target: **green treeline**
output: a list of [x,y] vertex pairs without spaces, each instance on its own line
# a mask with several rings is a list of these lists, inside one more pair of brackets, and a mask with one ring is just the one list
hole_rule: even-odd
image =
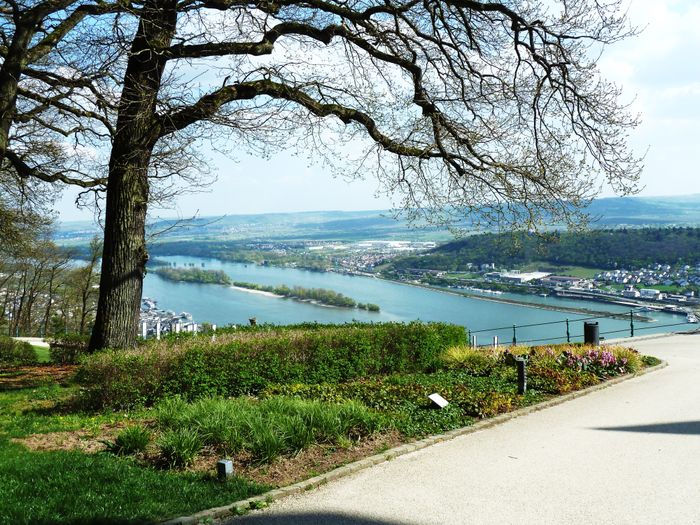
[[553,232],[545,236],[529,235],[525,233],[484,234],[472,236],[440,246],[422,255],[399,258],[392,261],[393,268],[397,270],[413,268],[453,271],[467,271],[470,263],[475,265],[494,263],[501,266],[516,266],[536,262],[546,262],[556,266],[569,265],[596,268],[638,268],[656,263],[673,264],[683,263],[694,264],[700,261],[700,228],[649,228],[637,229],[599,230],[584,232]]
[[255,283],[241,282],[235,282],[231,283],[235,286],[242,288],[268,292],[285,297],[305,301],[312,301],[316,303],[325,305],[348,308],[358,308],[374,312],[378,312],[380,309],[378,305],[369,303],[359,303],[353,299],[332,290],[317,288],[305,288],[297,286],[290,287],[285,285],[273,286],[260,285]]
[[231,284],[230,278],[222,270],[208,270],[197,268],[181,268],[159,267],[153,272],[168,280],[210,284]]

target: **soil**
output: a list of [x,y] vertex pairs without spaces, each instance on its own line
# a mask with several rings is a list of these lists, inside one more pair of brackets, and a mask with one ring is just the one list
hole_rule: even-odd
[[12,441],[23,445],[27,448],[34,451],[79,450],[85,453],[95,453],[103,451],[107,448],[104,441],[114,440],[119,431],[124,428],[125,423],[117,423],[100,427],[99,435],[95,435],[94,431],[86,430],[82,430],[36,434],[23,438],[18,438],[12,439]]
[[0,391],[34,387],[40,385],[55,383],[63,385],[67,384],[73,377],[77,369],[77,365],[33,365],[31,366],[22,366],[6,368],[0,368]]

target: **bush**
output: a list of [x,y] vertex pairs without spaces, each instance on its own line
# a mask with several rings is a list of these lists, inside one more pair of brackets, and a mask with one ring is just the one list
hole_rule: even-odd
[[237,331],[221,330],[215,342],[208,339],[192,337],[150,343],[136,350],[108,350],[89,356],[83,361],[78,373],[78,381],[86,387],[86,400],[93,405],[123,408],[141,404],[151,404],[164,397],[179,394],[190,400],[213,395],[234,396],[258,393],[268,385],[275,383],[315,383],[347,381],[359,377],[396,372],[414,372],[435,371],[440,365],[440,356],[444,349],[465,341],[464,327],[438,323],[426,324],[415,322],[407,324],[395,323],[332,325],[308,325],[285,327],[265,327]]
[[118,434],[114,442],[106,442],[108,451],[118,455],[130,455],[144,452],[151,441],[151,432],[146,428],[140,425],[134,425],[126,428]]
[[490,374],[492,369],[499,363],[499,354],[492,351],[477,349],[464,345],[460,345],[448,348],[440,357],[447,368],[456,369],[464,369],[476,376],[486,376]]
[[0,365],[13,366],[33,365],[38,363],[38,358],[35,349],[27,342],[15,340],[7,336],[0,336]]
[[50,359],[52,363],[61,365],[70,364],[77,364],[81,356],[86,355],[89,341],[89,335],[84,335],[72,333],[55,336],[50,342]]

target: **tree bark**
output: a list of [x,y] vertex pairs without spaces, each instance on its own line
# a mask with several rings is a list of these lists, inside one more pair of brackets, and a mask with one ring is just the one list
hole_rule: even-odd
[[145,225],[149,194],[148,170],[153,149],[159,137],[159,128],[156,110],[156,103],[166,61],[161,53],[156,53],[154,49],[169,46],[175,34],[177,21],[176,0],[150,0],[144,4],[140,22],[127,65],[110,161],[105,214],[105,231],[99,297],[95,325],[93,329],[89,347],[91,351],[103,348],[126,348],[135,346],[136,342],[142,288],[148,257],[145,240]]
[[24,66],[23,62],[34,32],[26,23],[18,24],[5,60],[0,69],[0,159],[4,158],[8,146],[10,129],[12,124],[16,106],[18,83]]

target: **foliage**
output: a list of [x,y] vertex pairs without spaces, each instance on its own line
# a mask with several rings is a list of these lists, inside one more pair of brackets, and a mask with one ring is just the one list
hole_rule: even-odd
[[[206,398],[187,404],[183,399],[175,397],[163,401],[156,406],[157,425],[166,433],[159,442],[164,455],[172,462],[173,451],[180,451],[177,465],[185,465],[189,454],[196,452],[194,444],[211,446],[225,454],[236,454],[246,451],[255,462],[267,462],[284,453],[296,453],[314,443],[336,443],[370,434],[386,426],[386,420],[357,402],[330,403],[275,397],[261,401],[244,398],[234,399]],[[163,449],[163,442],[170,444],[168,450]]]
[[130,455],[144,452],[151,441],[152,436],[151,431],[141,425],[131,425],[122,430],[116,437],[113,442],[106,442],[108,451],[118,455]]
[[88,345],[89,335],[83,335],[75,333],[68,333],[55,336],[50,342],[50,359],[52,363],[59,364],[76,364],[82,355],[86,354]]
[[489,375],[491,369],[497,365],[499,356],[497,352],[482,349],[478,349],[465,345],[459,345],[447,349],[441,356],[443,363],[449,368],[460,368],[465,369],[475,375]]
[[161,455],[168,466],[172,468],[177,468],[186,467],[192,464],[201,450],[203,445],[202,439],[199,433],[193,428],[184,427],[180,428],[170,429],[165,432],[158,438],[157,442]]
[[[389,416],[395,427],[405,435],[418,436],[444,431],[467,425],[475,418],[489,417],[529,402],[532,397],[517,396],[514,381],[505,381],[498,378],[476,377],[464,371],[450,371],[427,374],[394,375],[341,383],[271,385],[260,394],[265,398],[277,396],[292,396],[301,399],[316,399],[326,402],[340,402],[352,399]],[[436,410],[427,397],[436,391],[451,403],[446,409]]]
[[179,268],[158,266],[153,272],[168,280],[198,283],[213,284],[222,284],[226,285],[231,284],[231,280],[225,272],[221,270],[209,270],[197,268]]
[[305,301],[309,301],[325,305],[349,308],[359,308],[371,311],[379,311],[379,306],[372,304],[368,304],[358,303],[353,299],[333,290],[318,288],[305,288],[297,286],[289,287],[285,285],[269,286],[252,283],[238,281],[231,283],[235,286],[242,288],[268,292],[284,297]]
[[4,335],[0,335],[0,366],[16,366],[37,364],[38,357],[34,348],[30,343],[22,341],[18,341]]
[[697,255],[700,251],[700,228],[675,228],[652,228],[557,232],[544,236],[533,236],[526,233],[488,233],[471,236],[437,247],[424,255],[399,258],[392,260],[391,265],[396,270],[416,268],[456,271],[466,271],[471,268],[469,264],[487,264],[494,263],[500,266],[519,266],[536,261],[545,262],[556,266],[567,265],[600,268],[629,268],[646,266],[656,263],[676,264],[684,262],[692,264],[697,262]]
[[408,324],[396,323],[329,325],[307,325],[283,327],[265,326],[253,329],[220,330],[215,341],[199,337],[177,338],[150,343],[138,349],[126,351],[107,350],[85,358],[78,372],[78,380],[85,388],[85,400],[92,406],[128,407],[140,404],[150,404],[168,395],[180,394],[190,399],[211,395],[235,396],[245,394],[255,394],[271,383],[290,383],[302,381],[309,383],[339,382],[372,375],[400,372],[432,371],[440,367],[440,355],[445,348],[463,342],[465,338],[464,328],[455,325],[413,322]]

